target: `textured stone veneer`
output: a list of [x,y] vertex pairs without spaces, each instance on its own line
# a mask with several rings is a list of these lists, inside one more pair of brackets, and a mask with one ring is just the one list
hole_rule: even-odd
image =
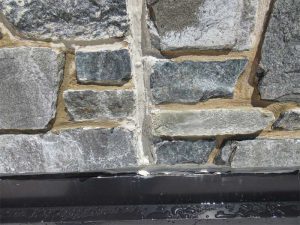
[[300,28],[300,1],[292,0],[106,0],[84,0],[80,1],[62,0],[0,0],[0,170],[0,174],[51,173],[82,172],[112,170],[132,171],[149,166],[186,168],[191,166],[212,167],[224,167],[238,169],[282,169],[300,167]]

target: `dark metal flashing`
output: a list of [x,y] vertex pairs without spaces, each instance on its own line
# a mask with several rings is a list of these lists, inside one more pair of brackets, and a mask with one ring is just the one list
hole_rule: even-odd
[[136,173],[96,173],[75,174],[35,175],[2,177],[0,181],[0,223],[39,223],[43,221],[47,224],[85,224],[88,220],[90,224],[220,224],[261,224],[262,220],[266,224],[299,224],[300,212],[300,175],[299,170],[280,172],[259,172],[253,173],[237,172],[217,172],[213,170],[206,171],[202,170],[195,172],[158,172],[140,171]]

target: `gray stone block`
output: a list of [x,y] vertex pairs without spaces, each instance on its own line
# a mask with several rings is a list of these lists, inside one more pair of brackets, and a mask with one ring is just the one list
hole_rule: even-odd
[[246,50],[253,47],[253,32],[254,32],[258,6],[258,0],[197,0],[163,0],[153,1],[149,0],[148,5],[151,19],[154,21],[155,26],[149,26],[151,36],[160,39],[160,50],[190,49],[198,49],[202,50],[215,49],[223,49]]
[[172,103],[176,102],[181,103],[193,103],[207,100],[211,98],[229,98],[233,96],[234,88],[239,77],[243,72],[247,63],[247,59],[235,59],[235,60],[204,62],[199,62],[187,61],[179,63],[164,60],[156,62],[154,65],[150,75],[150,87],[154,103],[158,104],[161,103]]
[[0,173],[4,174],[39,173],[53,173],[98,171],[97,170],[131,167],[137,165],[137,158],[133,142],[133,136],[132,132],[119,128],[110,129],[100,128],[86,128],[82,129],[75,129],[63,131],[57,134],[49,132],[43,135],[0,135]]
[[0,85],[0,129],[46,129],[50,121],[54,118],[56,111],[57,94],[63,73],[64,59],[64,54],[55,51],[49,48],[17,47],[19,48],[4,48],[0,49],[0,76],[1,80]]
[[124,119],[132,116],[135,108],[135,99],[133,91],[129,90],[108,90],[104,91],[82,90],[68,90],[64,92],[64,99],[66,106],[66,108],[72,120],[79,121],[89,120],[108,119]]
[[299,15],[300,11],[300,1],[294,0],[276,0],[269,24],[266,33],[262,49],[262,58],[260,64],[262,71],[257,75],[262,76],[262,78],[259,84],[259,89],[262,99],[268,100],[285,101],[291,101],[300,102],[300,25],[300,19]]
[[297,109],[293,109],[283,112],[278,119],[273,125],[273,126],[275,129],[292,130],[300,130],[300,108],[295,108]]
[[231,141],[226,144],[222,150],[222,159],[226,162],[230,164],[234,168],[259,168],[257,167],[265,168],[296,167],[300,167],[300,139],[254,139],[256,140]]
[[70,0],[58,0],[54,1],[50,0],[21,0],[0,0],[0,9],[6,18],[15,28],[21,35],[27,38],[34,39],[46,40],[50,39],[55,40],[91,40],[104,39],[114,37],[123,37],[129,28],[126,7],[126,0],[82,0],[78,1]]
[[76,60],[77,78],[79,82],[83,83],[87,83],[109,85],[121,85],[127,82],[131,79],[131,65],[130,56],[128,50],[124,49],[120,50],[114,50],[116,51],[106,50],[89,52],[83,51],[76,51]]
[[207,163],[209,156],[212,151],[216,146],[216,142],[208,140],[200,140],[198,141],[166,141],[160,142],[155,145],[156,150],[157,164],[165,164],[169,165],[186,163],[190,163],[203,164]]
[[162,110],[154,112],[152,116],[153,130],[155,136],[172,136],[179,137],[192,136],[190,137],[199,136],[209,136],[243,134],[250,134],[258,132],[270,125],[275,120],[273,113],[259,108],[234,108],[230,109],[207,109],[183,111],[177,110]]

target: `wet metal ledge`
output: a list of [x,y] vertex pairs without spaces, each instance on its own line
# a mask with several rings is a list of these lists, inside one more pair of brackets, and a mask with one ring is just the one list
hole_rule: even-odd
[[300,224],[300,175],[299,170],[278,173],[254,172],[256,173],[203,171],[181,173],[177,172],[151,173],[141,170],[136,173],[97,173],[24,176],[18,176],[2,177],[0,181],[0,220],[4,225],[13,223],[20,224],[31,223],[56,224]]

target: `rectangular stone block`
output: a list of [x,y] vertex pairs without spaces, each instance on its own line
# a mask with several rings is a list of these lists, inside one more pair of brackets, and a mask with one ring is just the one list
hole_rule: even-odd
[[49,132],[45,134],[29,135],[22,134],[18,135],[0,135],[0,174],[45,173],[85,172],[92,171],[97,171],[105,169],[116,169],[137,166],[137,160],[136,151],[134,147],[134,140],[133,133],[127,130],[120,128],[104,129],[106,128],[86,128],[82,129],[74,129],[62,131],[57,134]]
[[254,139],[256,140],[233,141],[227,143],[222,150],[222,159],[226,162],[230,164],[234,168],[264,168],[299,167],[300,165],[300,139]]
[[77,121],[91,120],[108,119],[124,119],[128,117],[132,117],[133,113],[135,109],[135,99],[133,91],[129,90],[107,90],[103,91],[85,90],[66,90],[63,94],[66,108],[72,120]]
[[258,76],[260,77],[259,88],[261,98],[266,100],[285,101],[291,101],[300,102],[300,24],[300,18],[299,14],[300,8],[300,1],[290,0],[278,0],[274,2],[274,6],[265,36],[264,42],[262,48],[262,54]]
[[42,40],[94,40],[112,38],[123,37],[129,28],[128,19],[126,8],[126,0],[82,0],[78,1],[70,0],[43,0],[0,0],[0,8],[1,12],[9,23],[17,30],[20,35],[26,38]]
[[0,129],[17,129],[24,130],[47,129],[50,121],[54,118],[56,111],[56,103],[59,86],[63,75],[64,59],[64,54],[58,52],[49,48],[27,47],[17,47],[15,48],[4,48],[0,49],[0,122]]
[[239,77],[244,71],[247,63],[247,59],[234,59],[232,60],[222,61],[202,62],[186,61],[178,63],[167,60],[156,60],[149,64],[153,64],[149,72],[150,74],[150,85],[152,97],[155,104],[166,103],[193,103],[207,100],[211,98],[231,98],[234,92],[234,88]]
[[164,164],[168,165],[188,163],[203,164],[207,163],[209,156],[212,151],[216,146],[216,142],[211,140],[201,140],[197,141],[163,141],[155,144],[155,148],[157,160],[156,164]]
[[275,118],[272,112],[258,108],[246,108],[211,109],[191,110],[179,111],[181,110],[165,110],[155,111],[152,116],[153,132],[155,136],[173,136],[177,137],[194,136],[209,136],[243,134],[252,134],[262,130],[271,125]]
[[154,1],[148,0],[148,6],[151,20],[155,24],[149,26],[153,44],[161,50],[175,50],[198,49],[202,50],[217,49],[223,49],[246,50],[252,48],[254,43],[253,33],[255,29],[255,24],[257,16],[258,4],[259,0],[212,0],[160,0]]
[[83,51],[76,51],[76,62],[77,78],[80,83],[94,84],[113,85],[121,85],[127,82],[131,79],[131,64],[130,57],[129,53],[127,49],[123,49],[119,50],[109,50],[89,51],[91,52]]

